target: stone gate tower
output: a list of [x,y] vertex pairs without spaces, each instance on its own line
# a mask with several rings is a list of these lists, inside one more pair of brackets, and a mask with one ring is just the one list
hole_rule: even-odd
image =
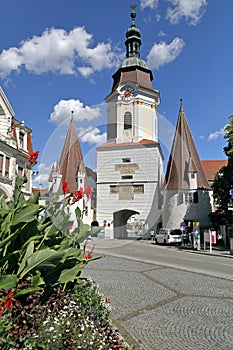
[[[97,148],[97,219],[100,225],[104,223],[112,228],[112,238],[129,238],[129,225],[127,221],[131,218],[132,227],[141,227],[144,232],[155,226],[161,213],[160,192],[162,177],[162,166],[163,158],[158,138],[158,122],[157,107],[160,103],[160,94],[152,85],[153,76],[145,61],[140,58],[141,34],[135,23],[135,6],[131,6],[131,25],[126,34],[126,57],[113,76],[113,85],[110,93],[105,99],[108,107],[107,114],[107,143]],[[136,235],[138,231],[130,233]]]

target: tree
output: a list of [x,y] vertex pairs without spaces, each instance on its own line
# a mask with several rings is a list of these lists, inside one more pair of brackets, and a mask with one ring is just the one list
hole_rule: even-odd
[[224,152],[228,159],[228,164],[222,167],[216,175],[212,186],[213,190],[213,195],[215,203],[219,205],[219,209],[225,213],[227,213],[229,209],[229,204],[231,203],[231,199],[230,190],[233,189],[233,115],[229,115],[229,124],[225,128],[225,133],[224,138],[228,141],[228,145],[224,148]]

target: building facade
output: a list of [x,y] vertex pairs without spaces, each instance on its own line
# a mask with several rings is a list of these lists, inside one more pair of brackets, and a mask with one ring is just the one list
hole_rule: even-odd
[[3,194],[6,199],[11,198],[15,185],[15,180],[17,175],[20,176],[27,175],[27,182],[24,186],[23,190],[26,196],[30,195],[32,191],[32,175],[31,164],[28,159],[29,155],[33,152],[32,141],[32,130],[28,127],[27,127],[23,121],[18,121],[14,116],[15,114],[2,88],[0,86],[0,194]]
[[182,223],[189,227],[192,231],[193,222],[199,222],[201,227],[210,226],[210,213],[211,215],[213,205],[212,200],[212,191],[205,174],[185,115],[181,100],[181,104],[172,147],[165,177],[165,181],[163,191],[163,205],[161,225],[166,228],[179,228]]
[[[97,148],[97,219],[101,225],[106,225],[111,229],[110,234],[112,238],[125,238],[130,236],[127,227],[127,222],[130,217],[147,229],[154,226],[161,214],[161,204],[160,189],[162,181],[162,173],[163,157],[158,138],[158,122],[157,107],[160,103],[160,94],[152,85],[153,76],[146,63],[140,57],[141,35],[135,24],[136,13],[132,8],[131,17],[132,23],[126,34],[126,57],[116,72],[113,76],[113,84],[111,92],[105,99],[108,107],[107,114],[107,143]],[[134,226],[132,222],[132,231]]]

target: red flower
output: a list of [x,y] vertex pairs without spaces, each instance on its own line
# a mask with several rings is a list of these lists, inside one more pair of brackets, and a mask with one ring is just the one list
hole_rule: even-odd
[[33,152],[29,155],[28,160],[31,164],[32,165],[34,165],[36,163],[40,152],[38,151],[34,151],[36,152]]
[[5,309],[7,310],[11,308],[12,306],[12,304],[14,300],[13,295],[14,297],[14,293],[10,290],[10,291],[6,297],[4,297],[5,305]]
[[87,255],[85,255],[84,259],[88,260],[91,259],[92,259],[92,255],[89,251]]
[[92,190],[91,186],[89,186],[85,189],[85,193],[88,199],[90,199],[92,195]]
[[78,189],[80,190],[74,192],[73,194],[73,198],[72,203],[74,203],[78,201],[82,198],[84,197],[84,193],[83,188]]
[[109,297],[106,297],[105,300],[106,303],[110,303],[110,301],[111,301]]
[[63,193],[65,194],[69,193],[68,182],[64,181],[62,183]]
[[6,310],[10,309],[12,307],[13,299],[9,299],[9,301],[8,299],[5,305]]

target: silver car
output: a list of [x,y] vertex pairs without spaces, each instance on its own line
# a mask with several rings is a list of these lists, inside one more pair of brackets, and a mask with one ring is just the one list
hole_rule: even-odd
[[182,231],[179,229],[172,229],[160,228],[155,234],[155,235],[154,239],[156,244],[176,244],[181,245],[182,243]]

